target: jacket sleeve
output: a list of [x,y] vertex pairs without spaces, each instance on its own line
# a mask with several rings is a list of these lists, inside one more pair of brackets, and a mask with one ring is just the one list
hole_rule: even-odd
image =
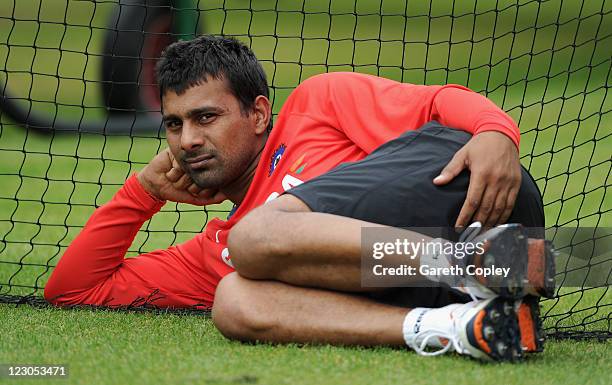
[[496,131],[508,136],[519,147],[520,133],[517,125],[508,115],[487,98],[464,87],[457,85],[429,86],[408,84],[369,75],[339,72],[319,75],[309,78],[296,89],[296,95],[290,98],[291,112],[310,116],[343,131],[354,143],[368,153],[377,147],[409,130],[417,129],[431,120],[436,120],[446,126],[466,131],[474,135],[487,131]]
[[[162,208],[165,202],[156,199],[147,193],[134,175],[128,179],[124,185],[109,202],[97,208],[79,234],[69,246],[59,261],[45,287],[44,294],[47,301],[60,306],[85,304],[90,305],[121,306],[151,304],[161,306],[179,307],[196,305],[201,302],[203,295],[199,291],[193,269],[184,261],[189,259],[176,247],[143,254],[133,258],[125,258],[126,253],[142,225]],[[197,242],[196,238],[188,242]]]

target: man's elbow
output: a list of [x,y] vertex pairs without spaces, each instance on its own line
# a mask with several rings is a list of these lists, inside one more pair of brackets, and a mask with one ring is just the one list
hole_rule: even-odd
[[228,239],[228,247],[232,262],[237,272],[244,277],[254,279],[272,279],[276,259],[283,254],[283,250],[286,246],[277,224],[283,214],[265,205],[254,210],[248,214],[235,225],[230,232]]
[[66,281],[66,275],[54,270],[49,279],[45,285],[43,295],[44,299],[49,303],[55,306],[70,306],[82,304],[83,299],[82,296],[82,292]]
[[60,306],[61,302],[60,298],[62,296],[57,283],[57,279],[54,279],[54,275],[52,274],[45,286],[43,296],[45,300],[51,304],[56,306]]

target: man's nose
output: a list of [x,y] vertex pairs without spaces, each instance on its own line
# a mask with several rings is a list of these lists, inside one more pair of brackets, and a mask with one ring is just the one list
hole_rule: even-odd
[[201,131],[198,128],[198,127],[189,123],[184,123],[182,128],[181,139],[181,146],[183,150],[188,152],[196,150],[204,145],[204,138]]

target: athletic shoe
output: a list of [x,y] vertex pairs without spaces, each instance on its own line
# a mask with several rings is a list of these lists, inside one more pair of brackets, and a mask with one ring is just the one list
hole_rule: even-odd
[[525,288],[528,293],[548,298],[553,298],[555,294],[555,281],[554,277],[556,273],[555,264],[555,258],[558,254],[550,241],[542,239],[535,239],[529,238],[527,255],[529,256],[528,260],[527,273],[528,280]]
[[529,353],[542,352],[544,348],[545,337],[540,316],[539,297],[528,295],[522,299],[517,301],[515,305],[515,309],[521,333],[521,342],[522,350]]
[[476,268],[498,268],[509,269],[507,277],[501,274],[483,276],[463,275],[455,288],[476,298],[490,298],[497,295],[505,298],[518,299],[528,294],[532,294],[552,298],[555,290],[555,267],[554,260],[555,252],[551,243],[543,239],[529,239],[526,234],[525,229],[519,224],[500,225],[481,234],[475,234],[474,227],[468,228],[470,235],[459,240],[464,242],[468,241],[475,245],[482,242],[482,252],[475,252],[460,259],[451,257],[451,262],[460,267],[465,271],[468,266],[472,265]]
[[[523,339],[531,341],[531,336],[537,335],[534,322],[521,322],[515,310],[515,301],[499,297],[475,301],[464,304],[454,304],[447,307],[449,311],[445,314],[443,308],[437,309],[416,309],[412,311],[436,312],[437,319],[431,320],[426,313],[420,314],[418,320],[423,320],[418,326],[418,332],[411,335],[405,336],[407,344],[420,355],[437,355],[452,351],[486,361],[519,361],[524,357],[522,343]],[[431,346],[442,346],[437,350],[429,351]],[[448,320],[439,318],[449,316]]]

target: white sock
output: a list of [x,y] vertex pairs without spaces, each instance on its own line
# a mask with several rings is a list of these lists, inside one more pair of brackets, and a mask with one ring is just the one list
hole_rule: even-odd
[[[419,346],[427,335],[424,331],[434,331],[450,332],[452,325],[451,312],[464,304],[451,304],[444,307],[438,308],[425,308],[421,307],[412,309],[406,316],[403,323],[403,333],[404,339],[407,345],[412,348]],[[432,347],[442,347],[446,344],[438,338],[428,338],[427,342],[427,346]]]

